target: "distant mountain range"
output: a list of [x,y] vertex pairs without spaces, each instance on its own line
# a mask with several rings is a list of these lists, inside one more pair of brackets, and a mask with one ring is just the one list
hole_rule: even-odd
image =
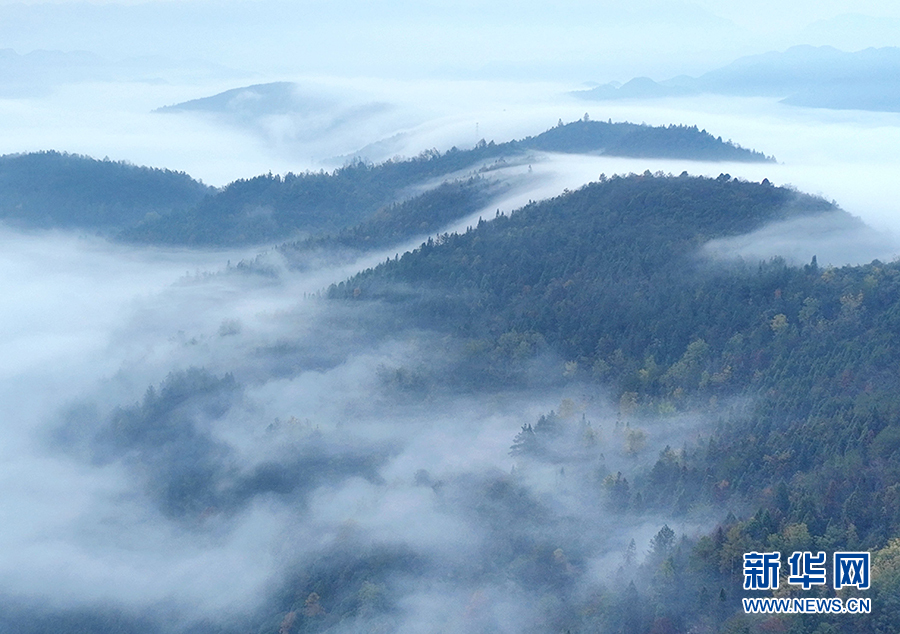
[[900,48],[870,48],[856,52],[844,52],[831,47],[795,46],[784,52],[773,52],[741,58],[730,64],[697,77],[681,76],[659,82],[643,77],[635,78],[624,84],[610,83],[573,94],[589,100],[638,99],[694,95],[707,93],[735,96],[764,96],[781,98],[783,103],[804,107],[900,112]]
[[[165,113],[182,112],[200,112],[226,116],[242,122],[247,122],[260,117],[278,115],[323,116],[331,115],[338,110],[348,110],[348,108],[340,109],[337,98],[322,90],[306,91],[299,85],[291,82],[271,82],[232,89],[213,95],[159,108],[155,112]],[[375,114],[392,109],[391,104],[374,102],[348,107],[358,115]],[[342,115],[337,115],[334,119],[340,119]],[[343,112],[345,118],[347,113]]]

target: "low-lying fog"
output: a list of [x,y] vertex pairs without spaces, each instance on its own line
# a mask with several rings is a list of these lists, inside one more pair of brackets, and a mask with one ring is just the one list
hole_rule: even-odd
[[[400,552],[412,568],[388,561],[379,575],[399,609],[390,622],[397,631],[422,631],[426,622],[445,632],[471,631],[473,621],[494,631],[515,632],[549,614],[533,604],[534,588],[496,580],[484,570],[493,555],[516,543],[544,545],[568,553],[571,582],[583,593],[604,582],[620,564],[632,537],[640,555],[666,521],[679,535],[700,532],[714,520],[703,515],[686,521],[654,516],[609,516],[597,502],[599,477],[649,464],[666,444],[678,447],[693,440],[705,421],[687,417],[647,425],[639,450],[629,444],[601,390],[581,386],[499,394],[403,393],[391,387],[391,376],[404,369],[439,368],[455,353],[453,342],[429,332],[397,332],[389,314],[358,313],[312,296],[327,284],[387,257],[383,252],[339,269],[288,272],[274,278],[236,272],[226,265],[254,253],[173,251],[114,247],[95,239],[49,233],[0,233],[0,277],[3,281],[0,458],[0,602],[12,624],[75,609],[114,610],[175,632],[195,622],[230,627],[272,607],[285,591],[310,594],[301,583],[304,573],[380,551]],[[508,454],[517,431],[555,409],[577,445],[585,421],[595,434],[576,459],[565,463],[524,461]],[[559,359],[543,359],[548,371],[560,371]],[[367,630],[363,616],[344,631]]]

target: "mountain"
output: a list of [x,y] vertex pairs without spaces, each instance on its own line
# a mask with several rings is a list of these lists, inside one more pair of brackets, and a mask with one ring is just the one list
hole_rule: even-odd
[[311,261],[321,265],[323,257],[333,260],[346,260],[351,256],[374,250],[394,247],[408,240],[418,238],[423,240],[430,234],[435,234],[460,219],[476,213],[501,191],[509,187],[478,176],[465,180],[448,181],[415,197],[385,206],[357,225],[342,230],[334,234],[312,237],[299,241],[285,243],[277,249],[292,267],[303,268]]
[[[448,180],[467,180],[477,172],[511,161],[524,161],[535,152],[598,153],[615,156],[686,158],[702,160],[758,161],[769,160],[763,154],[741,148],[694,127],[675,126],[663,127],[579,120],[522,140],[499,144],[481,142],[469,151],[453,148],[444,154],[432,149],[408,160],[387,161],[377,165],[357,161],[331,173],[271,174],[238,180],[217,191],[180,173],[50,151],[0,157],[0,219],[10,224],[31,227],[85,228],[100,231],[127,241],[150,244],[227,245],[254,244],[336,234],[369,220],[374,214]],[[289,84],[269,84],[262,93],[268,110],[296,108],[293,89]],[[240,114],[245,103],[253,111],[254,99],[245,99],[245,91],[213,97],[210,102]],[[425,220],[410,222],[398,220],[388,233],[408,238],[416,235],[417,227],[428,226],[430,231],[440,228]],[[440,214],[448,223],[475,211],[468,204]]]
[[403,112],[394,104],[381,101],[373,101],[363,94],[357,94],[352,91],[337,91],[327,85],[301,84],[290,82],[275,82],[235,88],[216,94],[158,108],[153,112],[167,116],[189,114],[209,117],[220,123],[239,128],[264,139],[268,145],[302,147],[305,155],[311,145],[319,144],[322,151],[351,154],[368,140],[373,141],[409,125],[418,115]]
[[[330,289],[333,301],[388,303],[415,328],[432,329],[465,343],[455,365],[430,375],[426,369],[397,368],[398,387],[414,383],[417,392],[449,386],[475,391],[535,383],[535,367],[545,386],[568,380],[612,384],[619,411],[615,433],[637,446],[644,442],[642,427],[667,416],[712,417],[716,425],[681,448],[666,447],[654,464],[632,481],[613,471],[594,480],[611,512],[622,514],[659,513],[683,517],[730,502],[746,509],[740,518],[729,514],[710,534],[673,543],[674,532],[664,525],[642,565],[624,564],[619,580],[591,597],[557,594],[568,607],[560,627],[574,631],[731,631],[862,632],[891,631],[900,616],[897,605],[900,520],[894,483],[900,478],[900,378],[893,370],[900,362],[900,263],[842,267],[790,266],[779,258],[766,262],[712,261],[703,248],[710,240],[746,234],[778,220],[823,217],[854,225],[853,218],[824,200],[767,184],[718,179],[647,175],[610,179],[480,224],[465,233],[445,235]],[[748,620],[741,605],[743,552],[860,550],[873,552],[873,602],[883,607],[849,623],[826,613],[807,620],[788,615]],[[552,412],[510,438],[512,454],[535,470],[540,463],[571,474],[585,468],[584,445],[559,444],[560,433],[588,439],[594,432]],[[548,364],[548,350],[559,356]]]
[[48,228],[86,228],[110,233],[159,215],[186,211],[206,196],[212,189],[182,173],[132,165],[124,162],[102,161],[83,156],[49,151],[37,153],[0,156],[0,220],[13,226]]
[[651,126],[628,123],[596,122],[585,119],[550,129],[535,137],[529,137],[517,143],[513,141],[513,147],[553,152],[580,153],[593,153],[611,156],[650,158],[678,158],[705,161],[771,162],[775,160],[759,152],[742,148],[729,141],[723,142],[721,137],[715,137],[705,130],[700,130],[695,126]]
[[[365,221],[381,209],[409,197],[411,188],[424,186],[462,174],[464,178],[498,161],[522,161],[535,152],[594,153],[615,156],[680,158],[715,161],[772,161],[761,153],[745,149],[693,127],[679,126],[657,127],[633,124],[580,120],[557,126],[534,137],[498,144],[481,142],[469,151],[452,148],[449,152],[427,151],[412,159],[386,162],[376,165],[356,162],[331,172],[260,176],[250,179],[236,181],[187,212],[150,219],[122,233],[122,238],[133,242],[207,245],[250,244],[335,233]],[[455,219],[472,210],[466,207],[458,211]]]
[[227,115],[240,119],[248,120],[259,116],[298,113],[308,114],[323,111],[334,107],[334,99],[319,93],[314,95],[302,93],[298,85],[290,82],[274,82],[232,89],[210,96],[158,108],[155,112],[163,113],[186,112],[202,112]]
[[188,212],[151,219],[122,233],[120,237],[131,242],[205,245],[250,244],[332,234],[359,224],[380,210],[413,195],[409,188],[472,166],[473,160],[493,158],[493,151],[486,146],[474,151],[452,151],[442,155],[435,151],[407,161],[387,162],[377,166],[361,163],[355,163],[329,173],[288,174],[283,177],[271,174],[235,181]]
[[855,52],[844,52],[831,47],[795,46],[784,52],[772,52],[740,58],[727,66],[707,72],[699,77],[679,77],[659,82],[644,78],[636,78],[621,86],[608,84],[574,94],[587,99],[649,98],[692,95],[707,93],[740,96],[765,96],[781,98],[787,104],[810,107],[840,109],[854,109],[895,112],[900,110],[900,47],[870,48]]
[[[478,223],[464,234],[445,233],[329,289],[326,296],[300,302],[295,272],[263,284],[235,276],[195,279],[160,299],[170,313],[218,298],[264,319],[214,319],[174,338],[177,368],[135,400],[66,406],[40,449],[41,467],[53,451],[82,468],[104,469],[115,486],[101,517],[115,517],[126,494],[141,505],[132,525],[162,527],[166,551],[173,533],[217,547],[229,534],[238,536],[234,554],[275,543],[278,559],[256,601],[182,616],[164,598],[145,607],[90,597],[75,605],[32,597],[0,597],[0,630],[42,632],[60,623],[68,632],[254,632],[428,631],[439,613],[448,632],[793,632],[800,634],[892,632],[900,620],[900,423],[900,263],[832,267],[814,257],[796,267],[779,258],[742,260],[727,246],[772,239],[772,228],[818,224],[853,231],[860,222],[826,200],[762,182],[645,173],[607,179]],[[791,552],[871,552],[871,589],[840,589],[839,598],[863,596],[879,607],[868,614],[747,614],[740,599],[772,595],[744,590],[743,554],[780,552],[785,573]],[[486,178],[453,179],[382,208],[354,226],[296,247],[355,248],[368,240],[390,245],[411,231],[429,231],[494,194]],[[460,156],[437,154],[387,167],[413,180]],[[834,598],[829,583],[802,591],[782,575],[778,597]],[[332,177],[349,188],[376,173],[375,166],[358,165]],[[266,176],[253,186],[278,194],[285,180]],[[256,526],[260,506],[269,533],[243,532],[247,519]],[[214,596],[222,596],[216,566],[210,564]],[[196,566],[189,566],[184,588],[197,584]],[[271,306],[289,307],[276,321]],[[193,358],[209,365],[184,369]],[[499,147],[480,143],[485,156]]]
[[[711,240],[747,234],[773,221],[824,214],[842,217],[849,223],[850,217],[823,200],[766,184],[740,182],[724,174],[718,179],[652,176],[649,172],[641,176],[615,177],[495,219],[461,235],[446,235],[373,270],[367,271],[331,291],[333,295],[390,299],[401,289],[440,288],[440,294],[424,293],[424,303],[409,312],[428,320],[446,318],[445,327],[494,338],[510,333],[536,333],[570,359],[589,369],[619,349],[640,361],[650,354],[660,363],[674,363],[694,338],[723,346],[738,325],[708,322],[709,330],[696,331],[698,314],[709,302],[686,303],[679,295],[701,283],[706,265],[696,259],[701,246]],[[754,321],[756,311],[743,308],[730,317]],[[679,311],[688,309],[694,316],[687,320]],[[428,303],[440,296],[439,305]]]

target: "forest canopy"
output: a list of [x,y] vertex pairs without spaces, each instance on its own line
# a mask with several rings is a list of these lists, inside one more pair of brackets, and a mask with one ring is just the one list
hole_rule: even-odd
[[[632,577],[634,585],[591,600],[570,613],[570,631],[657,631],[663,618],[676,633],[706,624],[713,631],[766,631],[761,620],[745,619],[741,606],[741,555],[752,550],[862,550],[893,552],[900,529],[900,512],[894,484],[900,479],[900,398],[898,319],[900,312],[900,263],[842,267],[792,266],[782,261],[714,263],[701,257],[701,245],[714,238],[740,234],[785,217],[845,213],[830,203],[789,189],[729,178],[668,177],[648,174],[609,179],[479,224],[464,234],[446,234],[330,289],[331,297],[345,302],[378,301],[398,306],[411,324],[450,333],[469,342],[454,371],[417,379],[440,389],[472,390],[531,381],[528,366],[549,348],[560,356],[549,382],[584,381],[613,386],[626,442],[639,447],[642,421],[695,412],[718,420],[714,431],[681,448],[666,448],[650,471],[632,481],[612,473],[598,485],[607,492],[606,504],[619,513],[663,512],[683,516],[730,501],[750,510],[743,518],[729,516],[708,536],[660,548]],[[898,589],[896,577],[879,571],[874,596],[882,610],[850,622],[822,614],[773,619],[796,632],[888,632],[900,616],[891,597]],[[559,433],[585,438],[595,435],[588,424],[561,432],[562,419],[552,412],[510,436],[511,456],[575,468],[584,449],[559,454]],[[642,606],[631,614],[597,607],[606,604]]]
[[[446,182],[469,179],[490,166],[507,161],[522,161],[535,152],[590,153],[612,156],[678,158],[708,161],[764,161],[772,159],[690,126],[656,127],[636,124],[591,121],[586,119],[559,125],[534,137],[501,143],[480,141],[471,149],[428,150],[415,157],[373,164],[357,159],[333,171],[260,175],[235,181],[216,191],[182,173],[52,151],[0,156],[0,221],[23,227],[88,229],[132,243],[210,246],[233,246],[332,236],[366,222],[393,206]],[[443,215],[449,220],[460,217],[460,213]]]

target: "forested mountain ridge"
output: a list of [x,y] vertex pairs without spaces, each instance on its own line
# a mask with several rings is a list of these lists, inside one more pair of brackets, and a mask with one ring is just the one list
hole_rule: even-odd
[[0,157],[0,220],[16,226],[48,228],[52,227],[69,228],[73,227],[112,231],[134,225],[156,215],[185,211],[213,190],[183,173],[132,165],[127,163],[93,159],[85,156],[48,151],[28,154],[13,154]]
[[[707,537],[668,546],[658,558],[650,556],[627,590],[613,588],[570,611],[571,631],[655,631],[667,622],[671,630],[761,632],[776,627],[795,632],[892,632],[900,613],[897,606],[900,517],[896,482],[900,481],[900,378],[895,370],[900,361],[900,263],[821,268],[816,261],[797,268],[781,262],[716,264],[703,258],[701,246],[711,238],[742,233],[793,214],[844,214],[828,202],[772,185],[740,182],[723,175],[716,179],[648,175],[614,178],[486,222],[462,235],[446,235],[331,289],[330,296],[356,302],[375,299],[405,306],[411,323],[448,332],[468,341],[468,354],[449,375],[416,377],[417,385],[451,383],[466,389],[521,381],[529,361],[548,348],[562,356],[555,380],[584,380],[613,386],[620,404],[620,419],[639,430],[644,420],[681,412],[700,412],[719,421],[716,430],[687,447],[665,450],[652,470],[631,482],[614,473],[596,485],[607,491],[607,504],[618,513],[661,511],[684,516],[694,509],[738,501],[751,511],[740,519],[731,516]],[[850,621],[827,615],[745,617],[740,606],[742,553],[754,550],[856,550],[876,551],[872,595],[880,610]],[[514,455],[540,461],[541,421],[510,440]]]
[[[441,287],[448,291],[446,301],[455,304],[452,313],[437,308],[433,314],[452,314],[447,319],[457,330],[501,334],[506,330],[540,333],[572,359],[590,359],[597,353],[600,337],[614,324],[634,334],[634,340],[620,336],[599,346],[606,355],[617,349],[641,351],[653,341],[651,352],[662,360],[677,357],[694,335],[676,324],[655,323],[665,312],[657,302],[675,280],[690,284],[698,274],[697,249],[709,239],[748,232],[768,222],[799,214],[842,213],[826,201],[772,185],[742,182],[723,174],[717,179],[654,176],[648,172],[641,176],[613,177],[550,200],[529,205],[509,215],[499,217],[464,234],[447,235],[374,270],[366,271],[331,291],[335,295],[352,292],[356,297],[389,297],[399,289]],[[426,304],[417,314],[432,314]]]
[[[399,201],[410,187],[467,167],[473,155],[459,151],[444,153],[426,153],[410,161],[389,162],[376,166],[359,162],[331,172],[274,175],[270,174],[233,182],[217,194],[206,199],[189,212],[156,219],[124,232],[121,237],[132,242],[207,245],[248,244],[289,239],[299,234],[311,237],[332,234],[359,224],[383,208]],[[478,155],[490,160],[493,156],[486,145]],[[458,161],[456,154],[466,155]]]
[[595,152],[611,156],[633,157],[682,158],[707,161],[774,162],[773,158],[756,151],[743,148],[694,126],[673,125],[665,126],[649,126],[630,123],[597,122],[585,119],[552,128],[537,136],[511,143],[523,148],[555,152],[588,153]]
[[443,153],[431,149],[409,160],[392,160],[376,165],[358,161],[331,172],[288,174],[283,177],[271,174],[235,181],[188,212],[150,220],[121,234],[124,239],[135,242],[210,245],[248,244],[291,239],[299,235],[309,237],[333,234],[365,221],[379,210],[406,198],[411,187],[442,179],[451,179],[454,173],[472,171],[497,161],[522,157],[533,151],[576,153],[594,152],[614,156],[679,158],[719,161],[771,161],[761,153],[741,148],[694,127],[677,126],[659,127],[632,124],[580,120],[567,124],[562,124],[535,137],[500,144],[481,142],[468,151],[455,148]]
[[[764,155],[734,145],[690,126],[653,127],[628,123],[596,122],[585,119],[556,127],[537,136],[499,144],[480,142],[473,149],[429,150],[410,160],[390,160],[377,165],[357,161],[336,170],[282,175],[267,174],[235,181],[218,191],[193,180],[185,174],[51,151],[0,157],[0,219],[13,224],[30,227],[82,228],[100,231],[118,239],[136,243],[216,246],[253,244],[338,234],[370,219],[377,212],[444,181],[470,177],[476,171],[503,160],[525,160],[531,152],[598,153],[614,156],[681,158],[717,161],[768,161]],[[420,220],[407,228],[398,224],[390,232],[411,237]],[[444,216],[451,221],[461,217],[469,208]]]
[[304,268],[306,259],[320,255],[342,259],[363,252],[395,246],[417,236],[422,238],[439,231],[455,221],[475,213],[490,201],[504,186],[481,177],[474,177],[467,180],[448,181],[416,197],[383,207],[370,217],[359,224],[330,235],[313,237],[280,245],[277,249],[293,267]]
[[[50,609],[0,600],[0,629],[38,633],[55,623],[70,631],[249,632],[419,631],[442,608],[451,632],[487,631],[652,634],[893,632],[900,619],[900,493],[900,401],[900,263],[834,267],[715,259],[709,241],[755,233],[773,221],[853,218],[830,202],[770,183],[647,173],[616,176],[488,220],[460,235],[446,233],[330,289],[325,301],[309,300],[325,327],[318,327],[303,309],[285,316],[279,336],[246,337],[238,320],[224,320],[216,333],[183,341],[184,349],[234,349],[225,365],[173,371],[136,401],[103,411],[87,403],[62,413],[49,443],[70,459],[119,470],[152,512],[187,534],[218,534],[261,504],[288,509],[304,554],[291,565],[292,546],[259,605],[175,630],[164,618],[111,605]],[[742,555],[751,551],[872,551],[872,615],[743,615],[743,584]],[[492,195],[487,178],[451,182],[381,209],[351,230],[282,249],[355,248],[366,242],[394,243],[410,227],[427,231]],[[255,460],[243,463],[228,430],[247,430]],[[375,532],[353,520],[361,498],[379,515]],[[284,282],[304,277],[288,270],[270,289],[292,305],[298,299]],[[492,611],[502,601],[526,615],[516,622]],[[508,404],[511,413],[489,429],[483,421]],[[324,524],[322,508],[352,492]],[[427,595],[421,621],[407,607]],[[474,465],[442,466],[481,453]],[[283,388],[299,395],[285,405],[277,396]],[[801,596],[834,596],[827,586]],[[419,513],[431,516],[430,526],[409,519]],[[335,535],[310,546],[308,535]],[[561,404],[547,412],[547,397]]]

